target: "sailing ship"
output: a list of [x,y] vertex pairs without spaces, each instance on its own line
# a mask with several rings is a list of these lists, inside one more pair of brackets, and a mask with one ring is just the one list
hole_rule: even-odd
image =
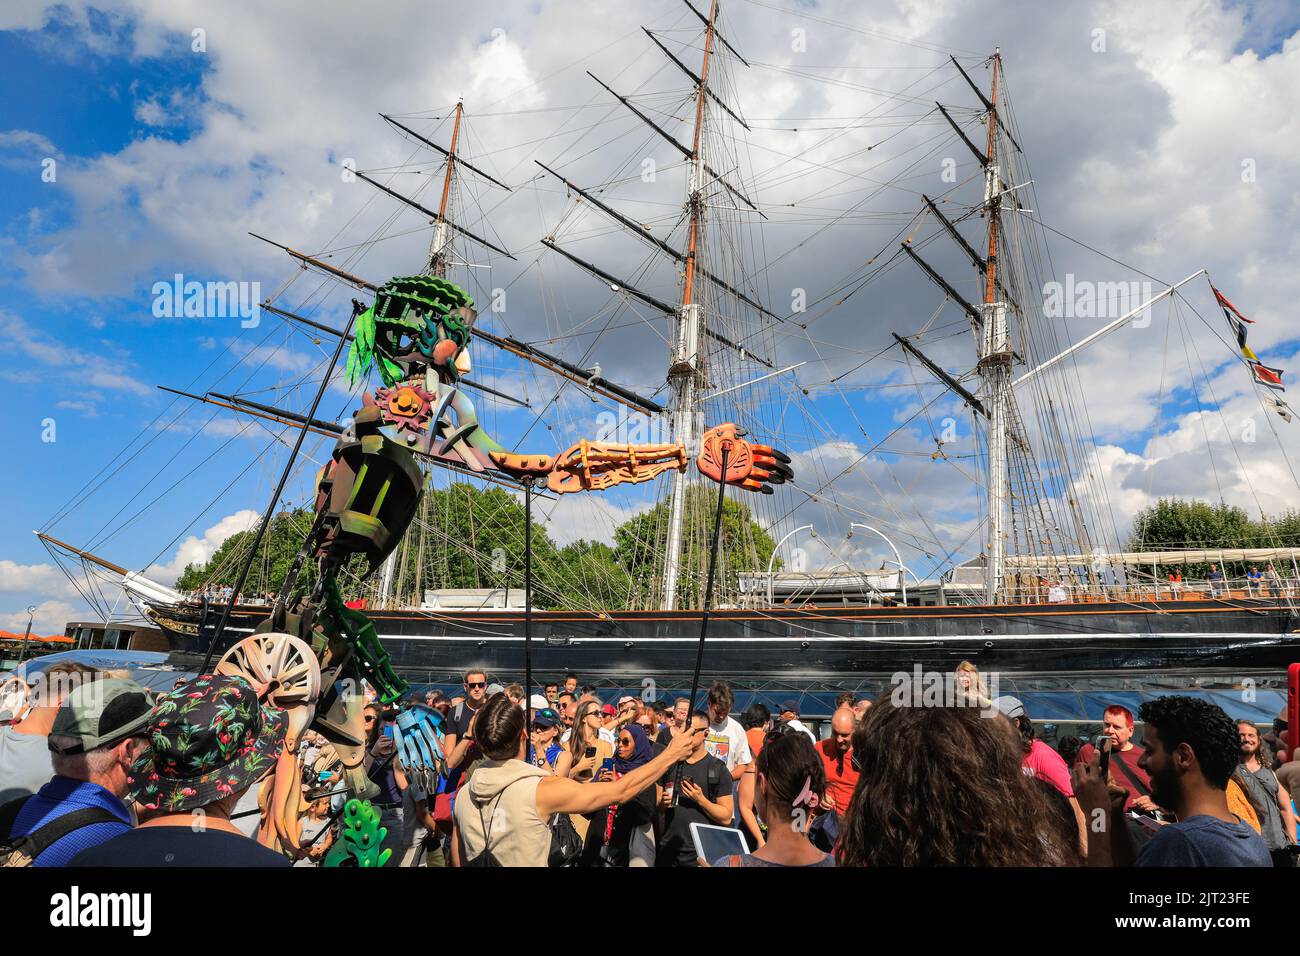
[[[534,672],[633,684],[648,676],[669,687],[688,676],[703,615],[711,618],[705,672],[753,686],[841,685],[918,666],[948,671],[962,659],[999,673],[1194,672],[1232,679],[1278,673],[1295,659],[1300,618],[1291,586],[1262,590],[1173,588],[1162,579],[1169,568],[1255,561],[1295,569],[1300,548],[1203,548],[1155,553],[1126,547],[1109,519],[1073,355],[1199,277],[1199,272],[1160,291],[1080,342],[1064,346],[1036,303],[1045,280],[1043,226],[1027,203],[1034,194],[1009,98],[1001,53],[940,63],[975,107],[938,103],[909,119],[874,110],[873,122],[929,129],[927,157],[952,145],[973,157],[972,174],[943,193],[922,193],[892,243],[815,301],[826,312],[842,308],[863,288],[903,269],[939,295],[932,321],[910,334],[893,333],[890,356],[922,374],[933,394],[909,420],[953,401],[970,420],[982,515],[972,533],[946,542],[929,527],[924,505],[910,524],[880,488],[880,513],[865,510],[835,487],[861,460],[899,461],[882,439],[844,468],[819,458],[819,412],[800,404],[811,389],[782,351],[819,352],[806,302],[790,310],[773,304],[765,264],[748,262],[777,209],[764,206],[740,143],[751,128],[739,103],[737,74],[751,67],[724,32],[717,0],[704,12],[685,2],[701,30],[674,48],[666,32],[644,30],[653,51],[690,83],[687,93],[626,92],[589,73],[602,104],[681,160],[648,179],[617,166],[612,178],[594,185],[554,160],[538,160],[528,189],[563,189],[565,212],[536,250],[548,262],[586,275],[611,293],[601,312],[545,341],[520,339],[497,326],[494,312],[471,329],[477,364],[460,379],[479,403],[523,411],[522,440],[552,426],[565,397],[579,395],[693,450],[709,421],[735,421],[757,439],[795,451],[797,480],[746,506],[737,532],[722,539],[720,597],[713,608],[702,607],[711,500],[684,469],[659,482],[642,536],[619,545],[636,552],[635,571],[584,606],[550,607],[543,587],[531,616]],[[376,576],[355,587],[398,673],[413,683],[453,683],[467,665],[481,666],[503,679],[522,676],[526,613],[517,563],[446,531],[453,494],[425,497],[411,533]],[[433,233],[421,272],[488,291],[475,270],[520,260],[485,227],[454,214],[465,185],[516,190],[466,156],[466,106],[456,103],[446,146],[410,117],[383,116],[392,129],[441,162],[442,186],[436,209],[373,172],[350,170],[387,202],[426,217]],[[126,593],[165,634],[179,664],[210,656],[220,613],[206,598],[183,595],[52,535],[49,525],[39,534],[53,552],[117,574]],[[855,527],[885,539],[895,554],[893,571],[868,572],[846,561],[815,571],[772,568],[781,544],[803,528],[800,507],[830,507]],[[655,332],[667,347],[660,391],[619,382],[592,361],[603,335],[620,328]],[[174,392],[181,398],[329,439],[344,427],[235,392]],[[274,240],[301,271],[348,293],[379,293],[377,279]],[[429,488],[505,486],[516,497],[509,476],[429,462]],[[667,217],[644,217],[648,182],[671,172],[685,180],[685,197]],[[484,372],[503,357],[551,383],[545,400],[523,395]],[[245,601],[226,620],[218,652],[258,628],[272,607]],[[958,334],[973,341],[973,364],[954,375],[929,350]],[[335,326],[285,306],[283,294],[262,309],[325,338],[343,335]],[[457,589],[438,577],[449,550],[462,551],[474,565],[476,587]],[[841,395],[862,352],[842,342],[836,356],[855,365],[822,384],[825,394]],[[916,583],[892,538],[931,560],[933,577]],[[945,274],[931,249],[958,256],[966,278]],[[960,467],[936,432],[930,461]],[[632,249],[621,268],[601,256]],[[989,73],[987,94],[966,67]],[[855,225],[834,225],[851,242]],[[909,91],[897,103],[922,103]]]

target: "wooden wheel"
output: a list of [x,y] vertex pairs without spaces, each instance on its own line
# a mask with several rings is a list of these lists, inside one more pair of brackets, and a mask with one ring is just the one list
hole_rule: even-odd
[[276,708],[289,710],[297,706],[310,707],[316,703],[321,691],[321,673],[315,654],[307,643],[291,635],[272,632],[252,635],[231,647],[217,664],[216,673],[226,676],[240,676],[252,685],[261,701]]

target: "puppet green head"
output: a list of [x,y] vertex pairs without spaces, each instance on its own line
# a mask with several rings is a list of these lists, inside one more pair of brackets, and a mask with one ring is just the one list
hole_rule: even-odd
[[349,386],[366,377],[373,365],[377,365],[384,384],[390,387],[432,368],[443,382],[458,382],[461,375],[455,362],[468,344],[475,316],[472,299],[454,283],[429,275],[393,277],[378,290],[373,306],[357,317],[354,341],[348,357],[347,376]]

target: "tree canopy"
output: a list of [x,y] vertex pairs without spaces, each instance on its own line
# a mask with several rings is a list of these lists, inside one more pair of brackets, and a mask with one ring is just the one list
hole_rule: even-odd
[[[524,505],[506,489],[455,482],[444,488],[427,491],[412,526],[395,553],[393,596],[402,603],[419,604],[426,588],[524,588]],[[532,530],[535,606],[559,609],[650,607],[658,600],[669,507],[665,501],[617,527],[613,545],[583,538],[559,547],[535,517]],[[764,568],[773,551],[773,540],[753,518],[748,506],[729,495],[724,508],[721,551],[715,601],[734,589],[738,572]],[[277,513],[263,541],[244,588],[246,595],[278,591],[311,526],[313,513],[303,508]],[[687,512],[696,531],[684,539],[679,607],[697,606],[704,584],[709,531],[716,502],[715,486],[695,485],[687,490]],[[184,591],[209,585],[233,585],[252,544],[256,528],[230,536],[204,564],[187,566],[176,585]],[[299,588],[315,584],[315,565],[308,559],[299,575]],[[343,580],[345,595],[358,596],[354,581]],[[365,567],[360,563],[349,571],[361,575]]]
[[[258,594],[270,591],[278,592],[313,522],[314,514],[304,507],[278,513],[274,516],[244,585],[244,594]],[[186,591],[198,589],[208,584],[233,586],[250,551],[256,532],[255,527],[230,536],[218,548],[208,561],[202,564],[189,564],[177,580],[176,588]],[[309,587],[315,583],[315,566],[309,561],[303,565],[298,584]]]
[[[1163,498],[1135,515],[1129,549],[1135,551],[1147,551],[1216,548],[1268,548],[1300,546],[1300,512],[1293,511],[1271,516],[1251,517],[1242,508],[1226,504],[1171,498]],[[1241,573],[1245,568],[1239,564],[1228,568],[1229,573]],[[1189,567],[1193,574],[1205,569],[1201,565]]]

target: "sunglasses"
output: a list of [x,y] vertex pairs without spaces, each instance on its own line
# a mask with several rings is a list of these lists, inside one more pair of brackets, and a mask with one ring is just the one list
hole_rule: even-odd
[[465,684],[466,688],[469,689],[485,688],[487,686],[485,681],[483,682],[469,682]]
[[629,747],[634,746],[634,742],[631,737],[624,737],[619,740],[620,746]]
[[375,722],[377,718],[373,716],[368,716],[364,718],[364,722],[368,724]]

